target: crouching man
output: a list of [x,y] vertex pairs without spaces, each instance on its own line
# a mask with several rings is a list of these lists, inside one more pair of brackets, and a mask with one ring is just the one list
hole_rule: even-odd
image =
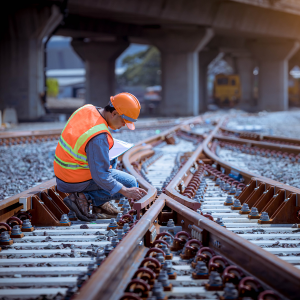
[[[74,112],[69,119],[60,137],[56,150],[54,160],[54,169],[58,190],[69,193],[69,196],[64,199],[65,204],[74,211],[79,219],[85,221],[95,220],[97,218],[110,218],[115,217],[120,211],[113,205],[109,201],[113,199],[119,199],[122,197],[132,198],[138,200],[148,193],[144,189],[138,188],[136,179],[132,175],[115,169],[116,162],[110,162],[109,157],[109,151],[113,146],[114,142],[108,127],[114,130],[119,129],[125,125],[131,130],[135,129],[134,123],[138,118],[140,111],[140,104],[137,98],[129,93],[122,93],[110,98],[109,104],[103,108],[96,107],[92,105],[85,105]],[[89,214],[89,203],[93,203],[93,214]]]

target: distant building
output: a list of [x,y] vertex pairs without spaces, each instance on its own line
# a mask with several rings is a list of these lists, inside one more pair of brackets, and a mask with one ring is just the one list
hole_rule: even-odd
[[47,47],[47,67],[46,76],[48,77],[57,78],[59,85],[59,92],[58,99],[65,98],[78,98],[85,99],[85,65],[81,58],[79,57],[73,49],[70,44],[72,38],[68,38],[55,36],[49,40]]

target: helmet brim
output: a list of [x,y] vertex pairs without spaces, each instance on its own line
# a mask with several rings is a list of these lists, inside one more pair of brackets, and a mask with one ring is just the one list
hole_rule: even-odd
[[125,123],[128,128],[128,129],[133,130],[135,130],[135,124],[133,122],[125,121]]

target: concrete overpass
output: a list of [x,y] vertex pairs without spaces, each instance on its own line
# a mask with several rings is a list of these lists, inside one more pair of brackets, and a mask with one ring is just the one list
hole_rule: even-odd
[[158,0],[112,0],[108,1],[94,0],[45,1],[29,0],[20,2],[13,1],[0,12],[3,25],[0,32],[0,109],[10,106],[16,106],[20,119],[35,119],[44,113],[41,98],[44,90],[43,63],[44,59],[43,54],[45,40],[53,33],[73,37],[72,45],[77,53],[85,60],[87,68],[87,102],[102,106],[114,92],[114,60],[126,49],[131,42],[155,45],[162,52],[162,78],[163,92],[162,115],[195,115],[206,110],[206,73],[208,64],[221,51],[231,58],[241,79],[245,105],[252,106],[251,85],[253,65],[259,66],[259,105],[256,109],[277,110],[284,110],[288,108],[287,84],[288,80],[288,69],[299,61],[300,21],[300,2],[295,0]]

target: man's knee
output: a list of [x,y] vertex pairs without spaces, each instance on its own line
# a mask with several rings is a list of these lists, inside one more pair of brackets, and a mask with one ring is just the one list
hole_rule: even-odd
[[137,187],[138,186],[137,181],[135,177],[123,171],[117,170],[111,170],[111,172],[113,176],[113,178],[117,180],[118,182],[122,183],[125,187],[129,188],[133,187]]
[[137,181],[135,177],[129,174],[128,173],[128,178],[126,178],[125,182],[123,184],[128,188],[136,187],[138,186]]
[[126,176],[123,177],[125,177],[122,183],[124,185],[128,188],[137,187],[138,185],[136,180],[135,177],[127,173],[126,172]]

